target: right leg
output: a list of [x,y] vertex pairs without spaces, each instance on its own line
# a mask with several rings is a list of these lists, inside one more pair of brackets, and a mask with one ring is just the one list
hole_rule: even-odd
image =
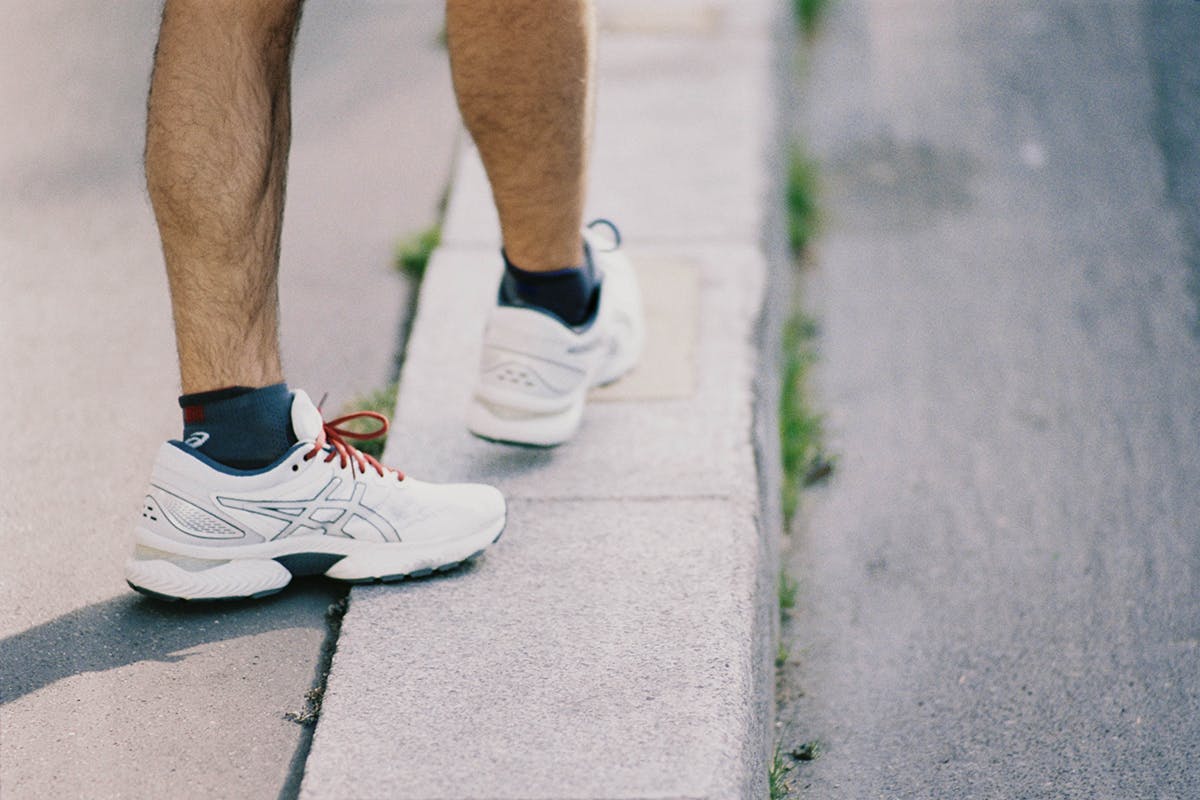
[[149,97],[146,143],[147,184],[159,228],[171,292],[183,392],[191,394],[232,386],[261,387],[283,381],[278,341],[277,277],[290,126],[290,60],[300,13],[301,0],[167,0],[164,10]]

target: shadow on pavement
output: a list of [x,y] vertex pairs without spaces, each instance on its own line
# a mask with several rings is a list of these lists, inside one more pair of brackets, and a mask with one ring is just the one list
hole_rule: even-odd
[[319,579],[296,579],[282,594],[260,600],[229,603],[164,603],[130,593],[76,610],[0,641],[0,704],[5,704],[58,681],[82,673],[104,671],[144,661],[178,662],[186,658],[187,651],[198,646],[284,628],[308,627],[325,630],[327,607],[344,596],[348,587]]

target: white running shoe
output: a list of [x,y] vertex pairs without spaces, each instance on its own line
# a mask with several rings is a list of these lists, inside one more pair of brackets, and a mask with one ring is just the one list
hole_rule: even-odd
[[[326,423],[305,393],[296,391],[290,416],[298,442],[278,462],[262,470],[242,471],[222,467],[181,442],[167,442],[160,448],[135,534],[135,551],[126,565],[126,579],[134,590],[163,599],[208,600],[259,597],[279,592],[296,575],[320,574],[347,582],[389,581],[447,570],[475,557],[500,536],[506,520],[506,503],[498,490],[481,484],[437,485],[414,480],[351,447],[345,438],[374,438],[386,431],[386,418],[371,412],[359,412]],[[382,422],[380,431],[364,436],[337,427],[346,420],[364,415]]]
[[[476,435],[492,441],[537,446],[554,446],[569,440],[579,428],[588,389],[615,381],[636,364],[643,346],[644,324],[640,292],[634,270],[626,255],[618,250],[621,241],[614,225],[598,219],[583,234],[601,281],[599,305],[592,322],[574,329],[547,313],[529,308],[497,306],[491,310],[484,334],[480,374],[467,413],[467,428]],[[598,224],[606,224],[614,233],[614,242],[607,246],[590,230]]]

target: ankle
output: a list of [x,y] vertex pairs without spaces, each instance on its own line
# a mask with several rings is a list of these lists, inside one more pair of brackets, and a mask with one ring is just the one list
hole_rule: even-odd
[[502,250],[505,266],[505,272],[501,282],[499,299],[500,305],[532,308],[552,315],[567,325],[576,326],[586,323],[593,315],[597,304],[600,278],[595,269],[589,247],[584,242],[582,262],[578,266],[548,271],[525,270],[511,261],[506,252]]
[[256,469],[270,464],[286,452],[297,441],[291,425],[292,395],[284,382],[258,388],[237,386],[181,396],[178,401],[183,411],[184,426],[183,437],[184,443],[223,465],[238,469]]

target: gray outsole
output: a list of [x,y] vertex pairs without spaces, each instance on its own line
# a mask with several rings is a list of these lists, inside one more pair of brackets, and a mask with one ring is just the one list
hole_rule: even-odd
[[159,602],[170,603],[185,603],[194,604],[217,603],[227,603],[245,600],[255,600],[271,596],[282,592],[290,582],[281,587],[247,595],[240,595],[210,598],[185,598],[162,594],[136,585],[127,580],[126,583],[135,591],[144,596]]

